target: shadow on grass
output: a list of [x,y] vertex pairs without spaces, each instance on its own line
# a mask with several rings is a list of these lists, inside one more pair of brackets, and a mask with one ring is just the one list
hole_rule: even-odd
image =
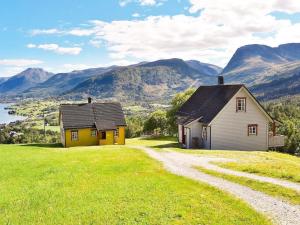
[[177,143],[170,143],[168,144],[156,145],[152,147],[163,149],[164,148],[178,148],[181,146]]
[[23,144],[19,146],[30,147],[46,148],[61,148],[64,146],[60,143],[48,144],[36,143],[38,144]]
[[140,137],[140,140],[148,140],[163,141],[176,141],[177,139],[176,137],[170,136],[143,136],[145,137]]

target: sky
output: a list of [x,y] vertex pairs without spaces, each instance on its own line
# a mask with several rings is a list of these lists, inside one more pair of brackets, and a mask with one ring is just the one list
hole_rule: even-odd
[[7,0],[1,2],[0,13],[0,77],[6,77],[14,75],[29,67],[38,67],[55,73],[97,67],[103,67],[113,65],[127,65],[143,61],[150,61],[171,58],[194,59],[206,63],[210,63],[224,67],[239,46],[250,44],[263,44],[275,47],[281,44],[295,42],[300,42],[300,0],[156,0],[53,0],[49,1],[31,0]]

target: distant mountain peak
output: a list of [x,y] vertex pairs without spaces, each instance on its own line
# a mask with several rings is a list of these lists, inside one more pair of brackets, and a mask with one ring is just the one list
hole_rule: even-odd
[[0,90],[1,94],[14,94],[19,93],[25,90],[45,81],[49,79],[53,74],[46,71],[41,68],[27,68],[27,69],[14,76],[10,77],[9,79],[4,82],[0,84]]
[[254,44],[246,45],[238,48],[222,72],[224,74],[231,72],[235,70],[241,70],[242,67],[246,67],[251,61],[255,59],[256,65],[260,67],[264,67],[269,64],[276,64],[285,63],[293,61],[300,60],[300,43],[290,43],[286,44],[282,44],[277,47],[271,47],[266,45]]

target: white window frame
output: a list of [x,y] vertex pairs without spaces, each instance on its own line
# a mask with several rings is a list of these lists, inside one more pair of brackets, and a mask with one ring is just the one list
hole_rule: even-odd
[[248,136],[257,136],[258,132],[258,125],[256,124],[249,124],[248,127]]
[[91,131],[91,135],[92,137],[96,137],[97,135],[97,130],[96,129],[92,129]]
[[117,137],[119,137],[119,128],[117,128],[114,132],[114,136]]
[[78,135],[79,137],[78,132],[78,130],[75,130],[71,131],[71,141],[78,141]]
[[237,100],[236,105],[236,111],[239,112],[246,112],[246,98],[242,97],[237,97],[236,102]]

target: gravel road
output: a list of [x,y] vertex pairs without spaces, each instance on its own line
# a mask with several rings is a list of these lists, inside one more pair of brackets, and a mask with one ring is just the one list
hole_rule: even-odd
[[144,151],[151,157],[163,163],[164,167],[170,172],[174,173],[174,174],[186,177],[202,182],[206,183],[219,189],[223,190],[232,194],[243,200],[253,207],[256,210],[266,215],[273,220],[275,224],[284,225],[300,225],[300,206],[292,205],[286,202],[263,193],[241,185],[219,178],[203,173],[193,168],[193,166],[202,165],[198,163],[200,157],[182,153],[172,152],[159,152],[147,147],[139,146],[134,147]]

